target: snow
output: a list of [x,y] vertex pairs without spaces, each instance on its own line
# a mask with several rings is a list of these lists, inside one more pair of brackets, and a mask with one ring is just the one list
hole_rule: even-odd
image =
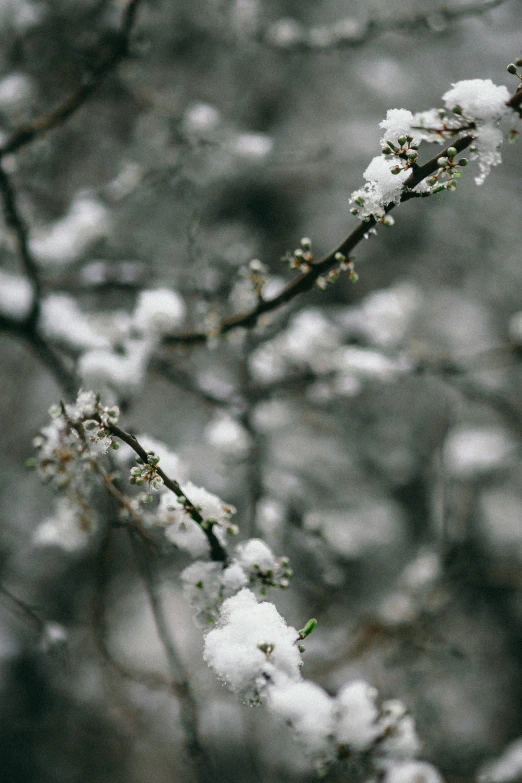
[[226,504],[216,495],[201,487],[196,486],[191,482],[187,482],[182,485],[182,490],[191,503],[197,508],[204,520],[211,520],[221,524],[228,523],[231,515],[235,513],[235,508]]
[[91,324],[89,317],[82,312],[73,298],[64,294],[53,294],[42,300],[40,323],[43,332],[51,339],[76,348],[85,349],[104,349],[109,347],[109,342],[107,338],[96,331]]
[[229,414],[225,413],[218,413],[212,420],[206,428],[205,432],[206,438],[211,445],[226,455],[235,456],[239,458],[245,455],[249,448],[250,442],[250,438],[244,427]]
[[380,733],[384,735],[384,739],[380,743],[380,752],[383,756],[399,759],[407,759],[415,757],[420,752],[420,742],[416,733],[414,721],[403,703],[397,699],[391,699],[382,704],[379,722]]
[[479,783],[509,783],[519,780],[522,775],[522,738],[519,738],[508,745],[498,759],[490,761],[483,765],[479,771],[477,778]]
[[55,515],[44,520],[36,529],[33,536],[33,542],[38,546],[46,547],[53,546],[61,548],[68,552],[72,552],[83,549],[89,542],[98,525],[91,510],[89,517],[83,512],[78,504],[73,502],[67,497],[59,497],[56,502],[56,510]]
[[432,765],[428,763],[420,761],[405,761],[401,762],[397,762],[387,765],[386,774],[384,778],[385,783],[443,783],[443,779],[437,769]]
[[344,686],[338,694],[336,701],[337,720],[336,725],[336,742],[360,753],[370,747],[380,734],[381,730],[377,723],[379,712],[376,705],[377,691],[363,681],[354,681]]
[[248,572],[253,571],[255,566],[264,573],[270,569],[274,570],[277,566],[276,558],[270,548],[260,539],[255,538],[239,544],[236,548],[235,553],[237,560],[243,569]]
[[125,354],[116,353],[110,350],[98,349],[87,351],[79,360],[77,369],[84,386],[104,393],[108,389],[124,395],[131,394],[141,385],[152,346],[147,341],[135,340],[129,340],[124,344]]
[[386,118],[378,125],[386,131],[380,142],[382,146],[386,145],[387,141],[390,141],[397,146],[399,146],[398,139],[403,136],[412,136],[414,143],[418,143],[420,138],[416,131],[412,130],[413,120],[413,113],[404,109],[390,109],[387,112]]
[[469,479],[486,474],[504,467],[509,461],[514,451],[514,445],[504,430],[499,427],[473,427],[463,426],[454,429],[448,436],[444,449],[445,462],[452,475],[464,479]]
[[[362,219],[371,216],[378,219],[384,216],[386,206],[391,203],[399,204],[403,183],[411,173],[409,169],[403,169],[397,174],[392,174],[392,169],[397,165],[397,161],[391,156],[391,160],[382,156],[375,156],[364,172],[363,176],[367,182],[364,187],[351,194],[350,202],[358,205],[358,217]],[[361,205],[356,203],[360,200],[364,201]]]
[[183,126],[186,132],[191,135],[201,135],[215,130],[218,126],[221,120],[219,111],[213,106],[207,103],[199,102],[191,106],[187,109],[183,118]]
[[497,86],[489,79],[473,79],[460,81],[454,84],[451,89],[442,96],[446,108],[451,111],[454,107],[459,106],[465,116],[474,120],[485,121],[498,120],[509,111],[506,104],[510,97],[508,90],[505,86]]
[[309,754],[326,754],[331,748],[335,725],[334,701],[322,688],[310,681],[286,683],[269,688],[267,704],[268,710],[290,724],[297,738],[305,747]]
[[209,632],[205,638],[204,659],[229,688],[245,701],[257,702],[269,685],[300,681],[301,657],[297,646],[298,632],[287,625],[273,604],[266,602],[258,603],[254,594],[249,589],[244,589],[224,602],[217,627]]
[[133,323],[136,329],[146,335],[151,334],[157,336],[169,333],[177,328],[184,319],[186,311],[185,303],[179,294],[167,288],[160,288],[142,291],[139,295],[133,317]]
[[18,320],[22,320],[28,315],[32,301],[32,291],[30,283],[26,278],[19,275],[14,275],[4,271],[0,270],[0,314]]
[[30,240],[30,248],[40,263],[47,265],[68,265],[82,256],[94,242],[106,236],[110,228],[110,220],[108,210],[100,201],[89,195],[82,193],[75,196],[66,215],[46,229],[41,231]]
[[243,133],[235,137],[231,143],[231,147],[234,154],[246,160],[255,161],[262,160],[272,152],[273,146],[273,141],[267,134],[253,133]]
[[19,109],[29,102],[34,96],[35,89],[32,79],[26,74],[14,72],[8,75],[0,81],[0,109],[6,111]]

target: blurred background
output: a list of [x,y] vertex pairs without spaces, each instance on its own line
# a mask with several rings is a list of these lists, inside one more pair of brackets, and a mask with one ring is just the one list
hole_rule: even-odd
[[[326,290],[303,295],[254,330],[204,346],[166,346],[143,380],[124,391],[125,428],[163,441],[188,464],[191,478],[238,508],[239,537],[259,535],[279,554],[288,554],[295,574],[289,589],[269,597],[297,629],[311,616],[320,621],[307,646],[304,674],[333,693],[348,680],[363,676],[385,697],[402,697],[416,718],[424,755],[450,781],[522,779],[522,751],[504,774],[482,768],[522,734],[522,494],[520,479],[522,305],[521,148],[505,144],[502,164],[477,188],[470,165],[455,192],[407,203],[395,211],[395,223],[356,249],[357,284],[343,276]],[[520,1],[438,3],[433,0],[319,0],[142,0],[132,33],[130,53],[71,118],[3,161],[13,179],[48,302],[46,333],[68,362],[108,334],[115,345],[142,288],[170,287],[187,302],[186,328],[210,329],[217,319],[255,304],[247,264],[257,258],[266,266],[265,293],[274,294],[295,274],[279,259],[308,235],[316,257],[333,249],[356,224],[348,201],[370,159],[379,153],[380,123],[389,108],[430,109],[456,80],[486,77],[514,92],[518,81],[505,68],[522,50]],[[51,374],[17,334],[5,328],[1,335],[0,403],[3,463],[0,490],[0,766],[5,783],[160,783],[195,779],[184,750],[177,699],[164,684],[168,670],[139,572],[123,532],[99,536],[79,552],[36,544],[35,531],[53,512],[53,495],[25,466],[33,438],[62,394]],[[114,42],[124,4],[104,0],[0,0],[0,138],[60,104],[93,71]],[[263,710],[240,706],[201,659],[202,636],[181,593],[179,573],[189,560],[163,550],[153,561],[171,628],[197,699],[201,742],[215,763],[216,780],[284,782],[314,779],[302,750]],[[23,284],[12,279],[21,272],[5,224],[0,227],[0,310],[13,309]],[[347,780],[341,764],[326,779]]]

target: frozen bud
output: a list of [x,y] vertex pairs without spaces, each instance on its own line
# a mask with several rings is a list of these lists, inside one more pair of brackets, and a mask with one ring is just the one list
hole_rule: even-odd
[[414,150],[410,150],[407,154],[408,159],[411,160],[416,160],[418,157],[418,153]]
[[462,108],[458,105],[457,105],[453,107],[452,110],[454,114],[461,115],[462,113]]
[[457,153],[457,149],[454,147],[449,147],[447,151],[447,153],[448,157],[453,158]]
[[393,226],[395,222],[393,217],[389,215],[387,215],[383,220],[383,225],[388,226],[388,227]]
[[448,158],[443,156],[437,159],[437,165],[442,168],[446,166],[448,163]]
[[514,63],[510,63],[507,67],[508,74],[509,73],[514,75],[517,74],[517,68],[515,64]]
[[339,252],[336,252],[334,258],[336,262],[343,263],[345,260],[346,262],[346,257],[343,253]]
[[306,251],[310,251],[312,244],[311,239],[308,237],[303,237],[300,241],[301,247]]
[[401,172],[401,168],[399,166],[395,166],[392,170],[391,168],[391,172],[393,175],[397,175]]
[[458,165],[462,167],[467,166],[468,164],[468,160],[465,158],[463,158],[458,161]]
[[400,145],[404,145],[407,141],[407,137],[405,136],[401,136],[398,138],[398,142]]
[[384,148],[382,151],[383,154],[386,155],[390,155],[392,154],[392,150],[389,148]]
[[455,191],[457,188],[457,182],[454,180],[450,180],[447,185],[447,189],[451,191]]

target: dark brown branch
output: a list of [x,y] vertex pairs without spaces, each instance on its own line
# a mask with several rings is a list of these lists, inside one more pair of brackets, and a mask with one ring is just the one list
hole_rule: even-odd
[[24,220],[18,208],[16,192],[9,176],[0,163],[0,194],[2,199],[5,222],[12,235],[14,243],[24,271],[31,284],[33,297],[30,311],[27,317],[27,328],[35,328],[40,312],[40,300],[42,287],[40,279],[38,266],[29,249],[28,230]]
[[110,51],[102,55],[98,64],[82,84],[55,109],[37,118],[30,123],[15,130],[0,148],[0,158],[12,153],[36,139],[42,136],[50,130],[62,124],[80,109],[100,86],[110,72],[124,59],[129,55],[130,38],[136,18],[138,8],[142,0],[128,0],[123,12],[119,32],[115,37]]
[[[296,297],[313,289],[318,278],[337,263],[336,254],[340,253],[348,257],[359,243],[364,239],[370,229],[376,225],[376,220],[372,217],[366,222],[361,222],[340,245],[322,258],[311,263],[311,269],[292,280],[277,296],[267,300],[261,299],[255,307],[248,311],[223,319],[218,327],[217,334],[223,335],[237,328],[253,328],[262,316],[276,310]],[[468,147],[474,139],[468,135],[451,143],[422,166],[416,166],[405,183],[401,203],[419,195],[412,192],[414,187],[427,177],[439,169],[438,159],[446,154],[449,147],[455,147],[459,153]],[[169,345],[205,343],[209,337],[205,332],[193,331],[164,337],[164,343]],[[392,203],[387,205],[385,212],[389,213],[396,205]]]
[[[228,561],[228,554],[218,539],[211,524],[207,524],[195,505],[187,498],[180,485],[176,480],[169,478],[158,465],[156,469],[157,474],[161,477],[166,487],[172,491],[177,497],[184,500],[184,508],[193,520],[202,527],[210,546],[212,560],[225,563]],[[145,464],[147,464],[149,455],[134,436],[115,425],[111,425],[109,429],[110,433],[129,445]]]

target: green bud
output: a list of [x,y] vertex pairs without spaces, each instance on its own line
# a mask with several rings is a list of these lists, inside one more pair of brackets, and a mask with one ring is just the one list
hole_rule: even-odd
[[306,648],[302,645],[298,645],[298,649],[301,654],[305,652]]
[[387,140],[386,142],[388,146],[389,147],[393,150],[397,149],[396,148],[396,147],[392,142]]
[[463,158],[458,161],[458,165],[464,167],[468,165],[468,160],[465,158]]
[[392,150],[391,149],[387,147],[382,150],[382,152],[384,155],[388,155],[392,154]]
[[303,639],[310,635],[313,632],[317,625],[317,621],[315,618],[311,618],[299,632],[299,639]]
[[37,465],[37,459],[33,457],[34,458],[28,458],[25,462],[25,467],[29,469],[34,469]]
[[406,136],[402,136],[398,138],[398,141],[401,146],[405,144],[407,140],[407,138]]
[[462,109],[459,105],[455,105],[452,110],[454,114],[461,115],[462,113]]
[[204,585],[202,580],[199,580],[199,581],[195,583],[195,587],[202,589]]
[[407,154],[408,159],[411,160],[416,160],[418,157],[418,153],[414,150],[410,150]]
[[359,210],[356,208],[352,208],[350,211],[351,214],[355,216],[358,215]]
[[119,443],[115,442],[114,442],[111,444],[111,448],[114,450],[119,450],[120,447]]

